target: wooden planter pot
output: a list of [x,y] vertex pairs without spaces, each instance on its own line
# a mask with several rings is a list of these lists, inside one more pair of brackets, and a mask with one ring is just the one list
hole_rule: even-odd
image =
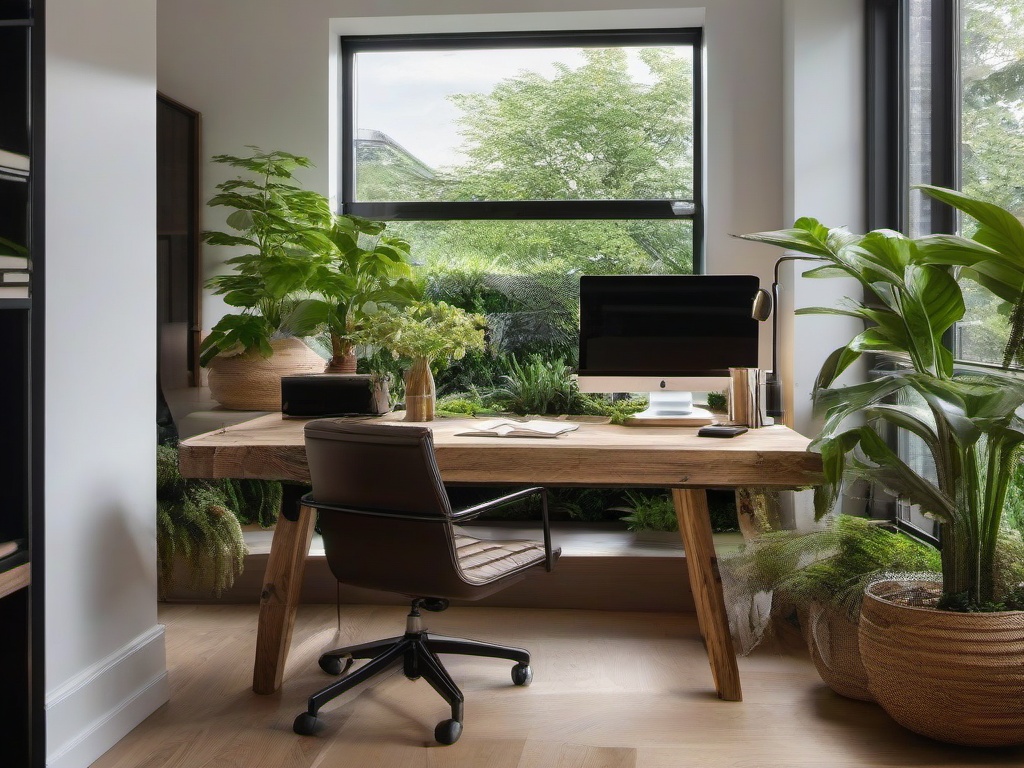
[[859,631],[860,647],[872,694],[891,717],[908,729],[940,741],[973,746],[1004,746],[1024,743],[1024,612],[970,613],[948,612],[894,602],[909,587],[938,587],[934,582],[882,581],[868,586],[862,606]]
[[810,655],[821,678],[835,692],[845,697],[865,701],[875,701],[868,687],[868,677],[862,661],[859,646],[857,622],[850,618],[845,611],[815,603],[809,607],[807,639]]
[[274,352],[270,358],[264,358],[254,351],[230,357],[215,357],[208,366],[209,374],[208,382],[212,397],[225,408],[234,410],[281,411],[281,377],[285,375],[323,373],[325,361],[298,338],[285,338],[270,342]]

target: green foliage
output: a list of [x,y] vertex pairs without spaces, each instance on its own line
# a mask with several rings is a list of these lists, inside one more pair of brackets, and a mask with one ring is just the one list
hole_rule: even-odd
[[161,596],[172,587],[175,562],[180,558],[189,569],[189,588],[211,592],[218,596],[233,584],[235,577],[242,572],[246,550],[239,523],[258,522],[265,527],[274,523],[281,500],[281,483],[249,480],[214,481],[184,479],[178,469],[178,452],[176,447],[161,445],[157,447],[157,549]]
[[815,602],[847,610],[852,619],[856,617],[864,587],[875,576],[887,573],[937,571],[940,566],[939,554],[936,550],[901,533],[891,530],[878,522],[839,513],[828,519],[824,528],[807,532],[787,531],[768,532],[747,543],[740,553],[725,558],[725,566],[752,593],[773,589],[785,602],[804,608]]
[[[450,98],[461,113],[457,125],[465,140],[465,163],[422,176],[411,169],[403,183],[379,173],[358,175],[360,200],[469,200],[686,199],[692,197],[693,179],[692,73],[689,61],[660,48],[642,51],[643,67],[635,67],[622,49],[583,49],[580,67],[559,66],[552,76],[526,71],[498,83],[490,92],[455,95]],[[418,244],[418,256],[429,272],[455,264],[486,262],[490,271],[531,274],[547,270],[557,275],[692,272],[692,232],[689,222],[651,220],[643,221],[564,220],[560,221],[479,221],[403,222],[398,229]]]
[[727,397],[724,393],[718,392],[709,392],[707,395],[707,406],[709,410],[720,412],[726,411],[728,406]]
[[233,232],[207,231],[202,234],[205,244],[240,248],[244,253],[225,261],[234,268],[232,273],[213,277],[205,283],[230,306],[240,308],[241,313],[225,315],[202,342],[200,362],[206,366],[216,355],[231,355],[253,350],[266,357],[273,353],[269,343],[276,335],[287,333],[299,294],[312,274],[320,253],[329,252],[334,245],[320,229],[331,223],[332,215],[328,202],[322,195],[304,190],[290,182],[294,169],[311,166],[307,158],[278,151],[265,153],[254,146],[249,156],[216,155],[212,161],[247,171],[250,177],[228,180],[217,185],[218,193],[208,202],[209,206],[224,206],[234,209],[226,221]]
[[538,356],[532,356],[522,363],[513,358],[508,360],[509,372],[500,377],[501,385],[490,393],[490,399],[504,410],[519,414],[568,414],[570,405],[578,391],[572,378],[572,370],[560,360],[553,361],[545,360]]
[[316,295],[299,303],[293,316],[293,324],[300,335],[310,335],[319,328],[324,328],[329,332],[333,354],[339,358],[347,352],[354,332],[364,329],[379,308],[386,305],[402,306],[421,297],[421,289],[414,279],[410,259],[410,245],[404,239],[387,235],[385,223],[348,215],[331,217],[321,230],[331,245],[324,253],[325,259],[316,263],[305,284],[305,288]]
[[450,359],[461,359],[469,350],[482,350],[484,346],[484,330],[485,320],[482,316],[471,314],[442,302],[415,302],[400,310],[385,306],[373,318],[373,322],[350,336],[355,343],[382,346],[398,357],[410,360],[424,359],[431,362],[446,362]]
[[625,491],[626,505],[617,509],[629,510],[629,514],[620,519],[627,524],[627,529],[634,532],[647,530],[658,531],[678,531],[678,522],[675,512],[674,504],[669,495],[663,492],[652,493],[636,490]]
[[[745,237],[804,253],[825,264],[804,274],[815,277],[842,275],[856,279],[870,300],[848,300],[839,308],[808,308],[801,313],[840,314],[862,319],[868,327],[827,358],[816,381],[815,406],[825,419],[821,433],[811,446],[821,452],[825,482],[815,491],[817,514],[830,512],[845,479],[858,478],[881,485],[941,521],[943,590],[946,595],[968,594],[971,605],[998,602],[993,566],[1008,483],[1024,439],[1024,423],[1017,411],[1024,403],[1024,381],[995,372],[966,375],[954,372],[952,354],[942,345],[943,334],[964,316],[965,306],[957,276],[969,279],[1016,307],[1021,304],[1024,281],[1024,225],[1005,210],[951,190],[923,186],[927,193],[976,218],[979,227],[971,240],[944,234],[914,239],[886,230],[856,236],[843,229],[828,229],[812,219],[800,219],[791,230],[756,234]],[[919,437],[933,460],[937,482],[914,470],[871,427],[882,422]],[[833,386],[838,376],[864,353],[893,353],[910,364],[866,383],[845,387]],[[1005,360],[1017,357],[1012,333]],[[867,425],[848,426],[854,419],[866,419]]]
[[468,391],[453,394],[437,398],[436,409],[438,413],[465,416],[474,416],[487,413],[493,413],[494,409],[486,404],[478,389],[473,388]]

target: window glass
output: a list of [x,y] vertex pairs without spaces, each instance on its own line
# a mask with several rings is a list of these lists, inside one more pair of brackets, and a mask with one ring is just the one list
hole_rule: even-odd
[[[969,194],[1004,207],[1019,216],[1024,214],[1024,118],[1024,2],[1020,0],[962,0],[960,18],[961,126],[960,155],[962,189]],[[969,281],[963,281],[968,312],[956,329],[955,350],[959,359],[1001,364],[1003,348],[1009,332],[1009,307]],[[971,234],[971,221],[964,220],[964,234]]]
[[687,45],[652,46],[580,47],[361,51],[354,55],[355,201],[601,200],[693,198],[693,46]]

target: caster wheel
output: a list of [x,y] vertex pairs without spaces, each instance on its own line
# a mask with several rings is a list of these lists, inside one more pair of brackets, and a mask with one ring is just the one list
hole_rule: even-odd
[[445,745],[450,745],[455,743],[461,735],[463,728],[462,723],[453,719],[449,719],[439,723],[435,728],[434,733],[435,740],[439,743]]
[[325,655],[321,657],[318,662],[321,669],[328,674],[335,676],[340,676],[349,670],[354,661],[352,657],[334,657]]
[[296,717],[293,724],[293,730],[296,734],[303,735],[313,735],[316,730],[318,721],[316,717],[305,712]]
[[532,668],[529,664],[519,663],[512,668],[511,675],[513,683],[518,686],[527,686],[532,682],[533,676]]

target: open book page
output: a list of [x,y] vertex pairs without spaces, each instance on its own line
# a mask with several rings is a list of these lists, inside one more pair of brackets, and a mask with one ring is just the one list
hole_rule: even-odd
[[554,437],[578,429],[579,425],[571,422],[536,420],[521,422],[505,419],[499,419],[480,423],[463,432],[457,433],[457,436],[529,437]]

